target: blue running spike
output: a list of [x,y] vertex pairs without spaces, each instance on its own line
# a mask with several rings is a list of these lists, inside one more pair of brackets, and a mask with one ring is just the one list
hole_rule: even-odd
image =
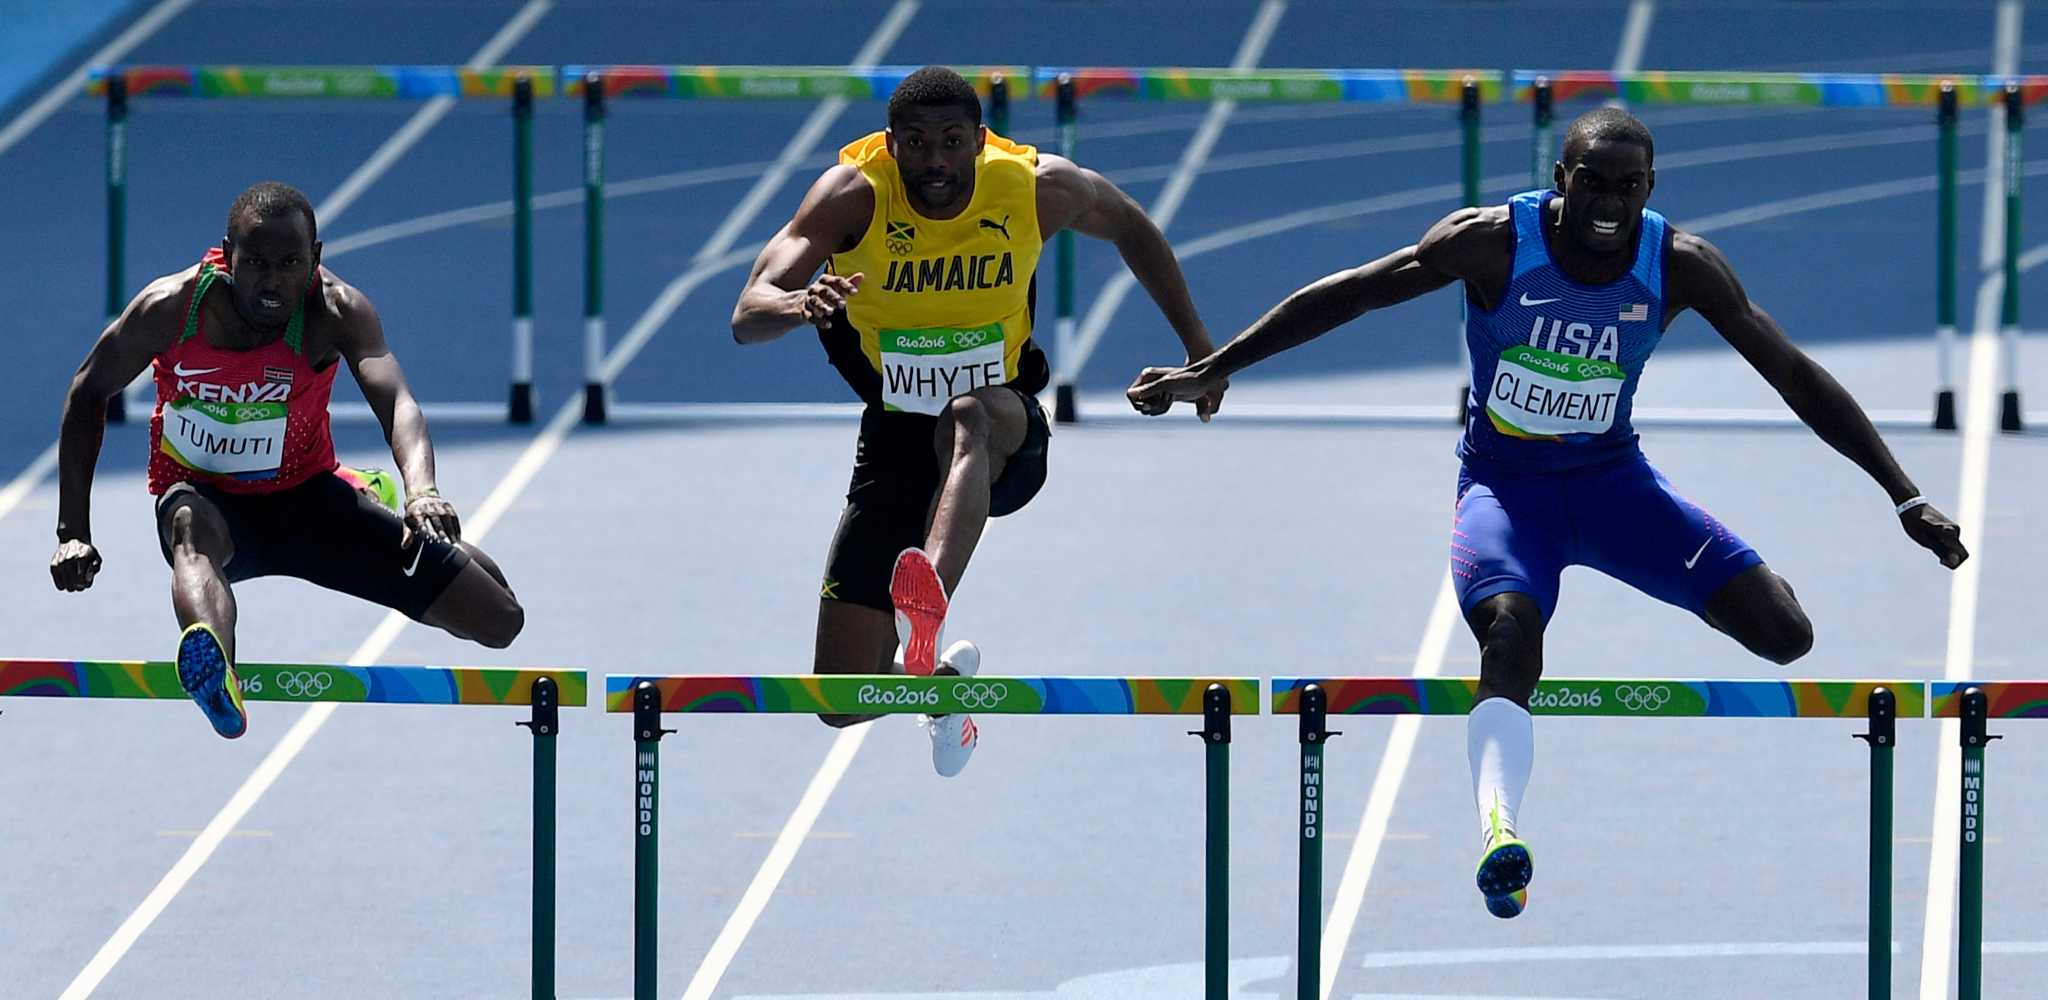
[[195,623],[186,629],[181,638],[176,665],[181,684],[203,711],[219,735],[232,740],[246,733],[247,719],[240,692],[238,679],[218,637],[207,624]]

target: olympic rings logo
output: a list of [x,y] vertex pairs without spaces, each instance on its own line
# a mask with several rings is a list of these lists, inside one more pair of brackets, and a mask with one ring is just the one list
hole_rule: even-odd
[[962,684],[955,689],[956,696],[963,706],[970,709],[993,709],[1002,703],[1008,694],[1006,685],[990,683]]
[[262,407],[249,407],[245,406],[237,408],[233,413],[237,422],[255,419],[269,418],[273,411]]
[[1613,374],[1612,366],[1599,363],[1586,362],[1578,365],[1576,372],[1580,377],[1588,377],[1607,376]]
[[317,698],[324,694],[333,686],[334,680],[330,673],[309,671],[291,672],[287,671],[276,675],[278,686],[288,697],[309,699]]
[[1651,713],[1661,710],[1674,697],[1668,687],[1660,685],[1654,686],[1647,685],[1641,686],[1624,685],[1617,688],[1615,693],[1622,705],[1632,711]]

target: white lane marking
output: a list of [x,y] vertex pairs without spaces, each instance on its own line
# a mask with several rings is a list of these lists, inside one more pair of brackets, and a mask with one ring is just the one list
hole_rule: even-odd
[[102,48],[85,59],[78,68],[58,82],[0,131],[0,155],[4,153],[47,119],[66,102],[82,95],[89,69],[94,66],[114,63],[191,5],[195,0],[161,0],[131,26]]

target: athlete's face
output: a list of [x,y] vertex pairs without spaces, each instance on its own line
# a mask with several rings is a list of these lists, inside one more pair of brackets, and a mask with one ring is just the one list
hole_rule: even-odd
[[1644,207],[1654,185],[1654,173],[1647,150],[1635,142],[1597,139],[1576,152],[1571,161],[1556,164],[1554,182],[1564,196],[1563,225],[1566,234],[1587,250],[1600,254],[1626,251],[1633,244]]
[[923,214],[937,218],[949,217],[964,209],[974,193],[975,164],[984,144],[984,132],[962,108],[924,108],[912,107],[888,129],[889,150],[898,163],[900,174],[913,207]]
[[269,328],[285,324],[312,285],[319,258],[320,244],[313,240],[306,218],[298,211],[285,211],[263,218],[245,221],[239,233],[233,233],[223,240],[235,305],[243,317],[258,327]]

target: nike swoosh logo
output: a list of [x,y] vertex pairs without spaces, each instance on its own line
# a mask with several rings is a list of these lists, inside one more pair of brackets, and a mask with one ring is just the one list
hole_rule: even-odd
[[1561,301],[1561,298],[1532,299],[1524,292],[1519,299],[1520,304],[1525,307],[1543,305]]
[[174,374],[179,377],[190,377],[207,374],[219,371],[219,367],[199,369],[186,369],[181,362],[174,365]]
[[1710,536],[1691,557],[1684,564],[1689,571],[1694,566],[1707,546],[1711,543],[1712,539]]
[[403,570],[404,575],[409,578],[415,575],[427,543],[423,538],[416,546],[415,553],[411,565]]

